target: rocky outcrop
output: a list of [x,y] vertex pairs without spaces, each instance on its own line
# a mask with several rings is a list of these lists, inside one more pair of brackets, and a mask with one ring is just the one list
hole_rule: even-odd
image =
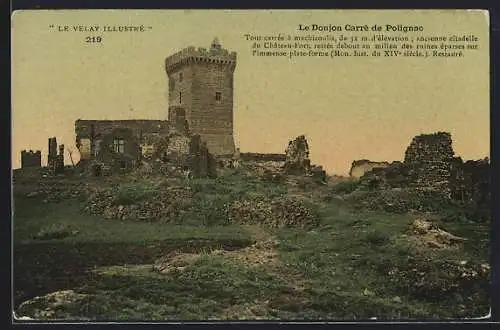
[[75,307],[81,305],[89,295],[78,293],[72,290],[64,290],[62,291],[57,291],[43,296],[39,296],[22,303],[17,310],[16,314],[22,317],[29,317],[36,320],[79,319],[83,318],[77,318],[73,315]]
[[272,228],[291,227],[296,227],[306,229],[310,229],[318,224],[319,218],[315,211],[301,200],[296,198],[285,197],[282,197],[271,200],[261,199],[247,199],[234,201],[229,207],[228,212],[228,222],[240,224],[261,224]]
[[97,189],[90,193],[88,200],[84,208],[84,212],[89,214],[102,216],[107,219],[111,219],[153,221],[161,219],[170,222],[174,222],[178,220],[183,211],[187,210],[191,204],[193,195],[190,189],[181,187],[148,187],[129,184],[114,187],[110,189]]

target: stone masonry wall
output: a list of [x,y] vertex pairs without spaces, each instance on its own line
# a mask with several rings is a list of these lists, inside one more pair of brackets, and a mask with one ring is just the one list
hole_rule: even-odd
[[[135,136],[138,140],[144,134],[166,134],[169,130],[169,122],[165,120],[77,120],[75,123],[76,143],[77,149],[81,147],[84,141],[81,140],[86,139],[91,140],[94,138],[102,140],[106,136],[113,133],[116,129],[126,129],[131,131],[131,135]],[[85,154],[85,156],[90,156],[90,154]]]
[[412,187],[423,192],[435,193],[445,197],[450,198],[450,193],[451,167],[454,155],[451,134],[446,132],[439,132],[432,134],[425,134],[414,137],[405,153],[404,164],[409,167],[409,174]]
[[[193,96],[192,93],[192,88],[193,76],[196,74],[191,66],[180,66],[177,70],[169,75],[169,87],[168,96],[169,108],[183,108],[186,113],[186,118],[190,118],[191,112],[191,100]],[[169,111],[169,121],[173,120]]]
[[[216,39],[209,50],[200,48],[197,50],[193,47],[187,48],[171,56],[166,59],[166,72],[169,78],[169,108],[182,106],[186,111],[186,117],[191,133],[200,135],[202,140],[206,142],[209,149],[214,155],[230,155],[234,153],[235,147],[233,133],[233,76],[236,64],[236,53],[230,53],[221,47]],[[220,95],[220,99],[216,99],[216,95]]]
[[451,186],[452,198],[465,204],[489,208],[491,201],[490,170],[489,158],[478,160],[469,160],[464,162],[460,157],[455,157],[452,166],[452,175]]
[[190,137],[183,135],[171,135],[168,141],[168,145],[166,149],[168,159],[172,162],[180,166],[185,164],[187,157],[189,153],[190,144],[191,140]]
[[[191,131],[200,134],[203,140],[207,142],[207,146],[215,154],[231,154],[235,151],[233,135],[233,99],[232,72],[227,68],[221,65],[213,64],[206,66],[198,63],[195,67],[195,74],[193,77],[192,92],[193,96],[191,108],[191,115],[189,119]],[[221,93],[221,101],[216,101],[216,93]]]
[[288,146],[285,152],[286,156],[285,167],[284,165],[285,172],[293,174],[306,174],[310,168],[311,165],[309,157],[309,147],[306,139],[304,135],[302,135],[289,142]]
[[35,151],[31,150],[27,151],[28,150],[22,150],[21,153],[21,168],[34,167],[41,167],[41,151],[39,150]]
[[56,137],[52,137],[48,139],[48,146],[47,165],[48,167],[53,169],[55,166],[56,161],[57,157],[57,141]]
[[240,156],[243,161],[250,161],[271,162],[282,162],[286,161],[286,155],[284,154],[272,154],[252,153],[241,153]]
[[374,169],[375,168],[384,168],[389,166],[390,164],[387,162],[375,162],[367,160],[355,160],[353,162],[349,173],[350,177],[356,178],[360,178],[361,177],[366,173]]

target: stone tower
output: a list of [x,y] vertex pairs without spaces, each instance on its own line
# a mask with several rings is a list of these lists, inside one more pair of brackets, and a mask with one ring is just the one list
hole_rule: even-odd
[[199,134],[206,143],[210,152],[215,155],[229,155],[234,153],[235,147],[233,133],[233,77],[236,65],[236,52],[230,52],[222,47],[219,40],[215,37],[209,49],[189,47],[166,58],[165,65],[167,75],[169,79],[169,109],[168,118],[170,123],[177,123],[183,120],[187,122],[190,133]]

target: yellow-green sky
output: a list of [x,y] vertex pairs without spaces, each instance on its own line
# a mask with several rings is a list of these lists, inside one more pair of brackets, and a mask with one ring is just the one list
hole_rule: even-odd
[[[243,152],[283,152],[290,139],[301,134],[307,135],[313,163],[322,164],[330,173],[347,174],[352,160],[366,158],[374,161],[402,159],[406,147],[414,135],[439,131],[452,132],[455,153],[467,159],[482,158],[489,155],[489,74],[488,19],[483,12],[449,11],[291,11],[230,11],[138,10],[98,11],[27,11],[14,13],[12,24],[13,65],[12,70],[12,168],[20,167],[20,149],[42,149],[42,163],[46,163],[48,138],[54,136],[68,147],[75,148],[74,123],[76,119],[165,119],[167,115],[167,81],[164,66],[165,57],[187,46],[208,47],[216,35],[224,47],[238,53],[238,62],[235,74],[234,117],[235,141]],[[349,24],[390,24],[423,25],[425,30],[422,35],[474,34],[480,38],[479,49],[467,53],[464,58],[305,58],[253,57],[243,34],[271,35],[276,33],[299,35],[298,24],[344,25]],[[143,33],[102,33],[103,43],[89,44],[83,41],[90,33],[72,32],[55,32],[48,25],[145,25],[153,28]],[[393,31],[392,36],[403,35]]]

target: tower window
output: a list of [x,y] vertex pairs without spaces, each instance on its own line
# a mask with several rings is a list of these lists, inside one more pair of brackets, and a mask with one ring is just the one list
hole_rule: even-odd
[[220,92],[216,92],[215,95],[215,99],[218,103],[219,102],[222,100],[222,93]]
[[113,147],[114,145],[114,151],[115,153],[119,153],[123,154],[125,150],[124,149],[124,144],[125,146],[124,139],[115,139],[114,142]]
[[182,92],[179,92],[179,102],[181,105],[182,101]]
[[181,73],[183,72],[179,73],[179,82],[182,82],[183,80],[183,73]]

